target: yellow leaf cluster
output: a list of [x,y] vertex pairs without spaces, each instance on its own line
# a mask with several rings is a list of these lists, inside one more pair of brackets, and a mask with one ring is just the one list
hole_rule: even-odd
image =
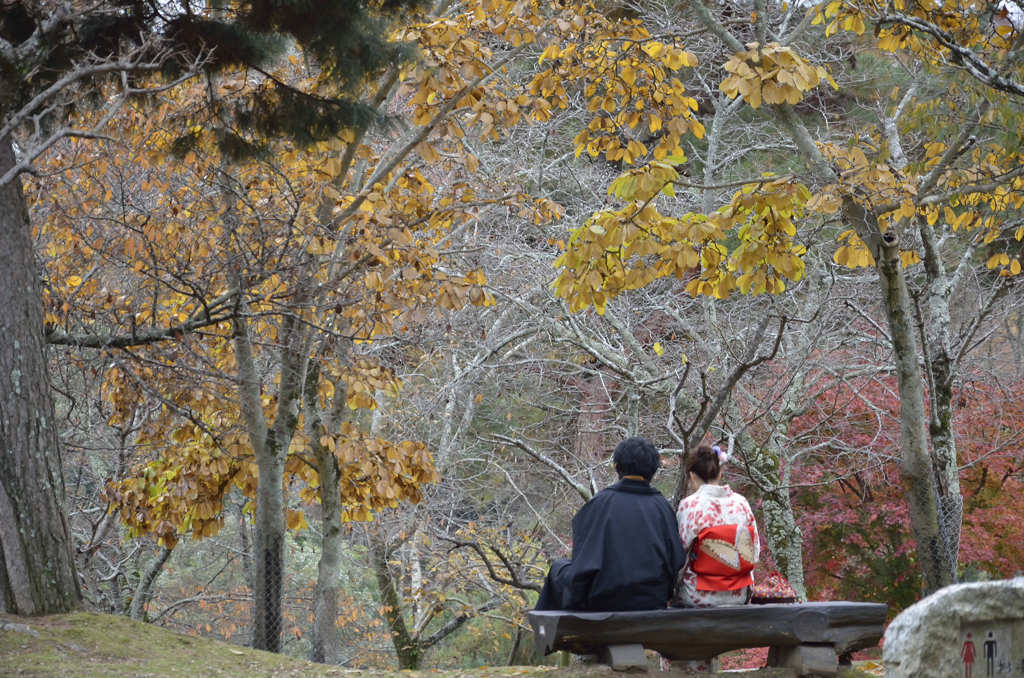
[[[1006,217],[1017,213],[1024,205],[1024,182],[1010,171],[1020,163],[1018,153],[990,146],[975,148],[956,165],[949,168],[938,177],[937,185],[951,194],[945,204],[919,200],[915,176],[934,167],[948,146],[939,141],[924,143],[922,160],[902,171],[896,171],[880,158],[881,141],[877,134],[863,134],[852,148],[843,148],[828,144],[821,145],[822,154],[839,170],[840,183],[826,187],[808,202],[807,209],[826,215],[838,212],[844,200],[853,201],[878,215],[878,224],[883,232],[890,228],[904,231],[914,219],[922,219],[932,226],[941,221],[954,232],[981,230],[984,244],[990,244],[1000,237]],[[838,248],[834,256],[836,263],[853,268],[874,265],[874,258],[853,231],[845,231],[838,239],[847,243]],[[920,261],[918,252],[904,249],[900,255],[904,268]],[[1002,265],[1001,274],[1014,275],[1009,259],[1003,264],[996,254],[989,262],[990,268]],[[971,190],[981,184],[986,190]]]
[[[704,128],[692,114],[698,105],[680,80],[672,76],[673,71],[696,65],[696,58],[681,45],[654,40],[638,19],[610,19],[589,2],[570,6],[557,6],[562,19],[556,22],[558,30],[539,60],[540,66],[529,87],[529,96],[542,98],[550,104],[545,116],[554,108],[567,108],[570,100],[565,86],[581,87],[588,102],[587,111],[592,116],[574,140],[577,157],[585,151],[594,158],[604,154],[608,160],[634,164],[651,153],[656,160],[682,152],[678,142],[683,134],[703,135]],[[649,133],[660,136],[658,144],[651,150],[639,138]],[[534,119],[547,119],[535,114]]]
[[422,443],[407,441],[393,443],[380,437],[369,435],[354,425],[346,422],[342,425],[338,436],[326,439],[342,470],[341,492],[343,508],[343,520],[368,521],[374,510],[397,507],[399,501],[418,503],[422,500],[421,485],[439,482],[440,477],[435,468],[432,457]]
[[[944,42],[952,42],[976,52],[1004,52],[1010,49],[1019,35],[1019,24],[1015,23],[1002,3],[985,0],[965,2],[961,0],[929,0],[922,2],[907,0],[870,0],[854,2],[847,0],[830,0],[812,8],[814,25],[825,25],[827,37],[843,29],[861,36],[873,22],[876,26],[874,34],[878,49],[888,52],[907,50],[920,56],[932,67],[942,68],[950,63],[951,50]],[[898,17],[906,17],[906,21],[892,21],[894,10]]]
[[1021,274],[1021,264],[1020,257],[1016,257],[1011,260],[1007,253],[998,253],[989,258],[986,265],[989,270],[1000,268],[1000,276],[1015,276]]
[[[846,241],[847,244],[837,249],[832,259],[839,265],[851,268],[874,266],[876,262],[873,256],[861,238],[852,230],[847,230],[840,234],[838,238],[840,242]],[[909,265],[904,260],[904,266]]]
[[879,205],[893,205],[897,207],[883,215],[891,219],[910,219],[917,213],[916,201],[917,189],[914,181],[893,169],[890,165],[875,158],[869,158],[864,149],[858,146],[848,149],[831,144],[824,144],[820,146],[824,156],[839,169],[839,184],[825,187],[819,200],[813,201],[814,209],[828,213],[836,211],[843,197],[848,197],[868,208],[874,208]]
[[824,79],[837,89],[837,85],[825,68],[820,66],[816,67],[808,63],[791,48],[772,41],[762,48],[758,43],[748,43],[749,51],[732,55],[724,68],[730,74],[720,85],[720,90],[732,99],[741,96],[752,108],[758,108],[762,102],[770,104],[797,103],[803,98],[803,93],[812,90]]
[[[685,288],[692,296],[703,295],[727,299],[736,289],[745,294],[780,293],[785,289],[785,279],[796,281],[803,277],[805,248],[795,242],[796,228],[794,221],[802,217],[809,194],[806,188],[787,179],[768,179],[738,191],[729,205],[710,215],[687,214],[679,218],[664,217],[653,205],[655,196],[669,192],[677,175],[672,164],[653,162],[644,167],[624,173],[612,185],[609,192],[630,203],[623,208],[597,211],[582,228],[573,230],[565,252],[553,264],[561,271],[553,284],[556,294],[567,301],[574,312],[590,306],[602,314],[608,302],[623,291],[642,288],[656,279],[672,275],[687,282]],[[731,239],[739,243],[730,251],[724,244]]]
[[[168,116],[189,109],[189,98],[206,96],[202,87],[172,91],[166,106],[155,112],[129,109],[111,124],[109,145],[75,146],[82,164],[62,169],[57,158],[45,182],[29,181],[26,186],[30,205],[60,204],[40,225],[37,234],[54,282],[43,292],[50,329],[124,335],[167,331],[166,343],[138,348],[139,360],[128,370],[115,367],[102,376],[111,425],[137,431],[130,443],[147,454],[106,490],[106,496],[132,536],[151,534],[171,546],[185,533],[196,539],[214,536],[223,524],[223,495],[236,486],[254,507],[258,475],[230,376],[236,368],[229,321],[207,325],[199,335],[177,327],[236,302],[213,302],[230,289],[227,261],[233,261],[244,286],[241,291],[258,351],[277,342],[277,315],[309,282],[294,270],[310,271],[325,291],[315,307],[298,309],[303,321],[341,335],[371,339],[431,309],[494,304],[482,271],[441,270],[441,244],[453,227],[479,217],[479,209],[495,203],[523,210],[538,222],[558,216],[558,206],[517,193],[488,198],[464,181],[437,190],[418,168],[419,158],[401,164],[358,198],[369,208],[352,209],[357,197],[346,191],[339,160],[345,141],[329,142],[302,153],[284,143],[271,166],[242,162],[232,168],[236,200],[231,205],[213,201],[220,162],[204,125],[195,124],[196,148],[181,159],[169,156]],[[344,492],[349,519],[368,519],[374,510],[421,497],[417,484],[437,480],[430,455],[419,442],[389,442],[348,432],[334,441],[354,462]],[[373,408],[377,392],[396,394],[401,385],[392,371],[367,359],[353,358],[335,371],[340,393],[348,407]],[[288,445],[287,475],[302,482],[301,499],[315,501],[319,479],[308,457],[317,443],[300,426]],[[277,398],[272,389],[261,399],[269,423],[277,416]],[[115,193],[131,172],[134,204]],[[356,157],[371,167],[379,160],[370,148],[361,146]],[[300,530],[306,525],[301,510],[288,514],[288,526]],[[328,409],[335,397],[333,384],[323,383],[320,392]],[[452,139],[454,127],[439,129],[438,151]],[[190,289],[164,283],[185,276]],[[245,242],[244,256],[229,245]]]

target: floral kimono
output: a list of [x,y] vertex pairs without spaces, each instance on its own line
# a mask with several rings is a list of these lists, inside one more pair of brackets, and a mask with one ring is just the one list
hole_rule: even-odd
[[[752,589],[751,570],[759,555],[759,539],[753,514],[746,499],[728,487],[706,484],[680,502],[677,514],[681,540],[690,555],[679,574],[676,594],[671,606],[706,608],[748,604]],[[712,673],[718,670],[718,657],[710,660],[672,662],[661,659],[663,671],[673,666],[685,672]]]
[[746,499],[726,486],[706,484],[680,502],[677,519],[684,548],[691,552],[691,557],[680,572],[676,604],[685,607],[706,608],[749,603],[752,581],[750,573],[759,556],[759,540],[754,516]]

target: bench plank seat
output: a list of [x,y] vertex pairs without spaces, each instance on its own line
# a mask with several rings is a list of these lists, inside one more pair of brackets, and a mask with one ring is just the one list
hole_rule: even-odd
[[[704,660],[732,650],[758,647],[827,646],[838,655],[877,645],[883,634],[888,610],[886,604],[843,602],[815,602],[789,605],[751,605],[702,609],[673,609],[628,612],[596,612],[534,611],[528,614],[538,649],[546,655],[556,651],[567,651],[577,654],[598,654],[609,645],[638,644],[671,660]],[[778,648],[773,654],[780,657]]]

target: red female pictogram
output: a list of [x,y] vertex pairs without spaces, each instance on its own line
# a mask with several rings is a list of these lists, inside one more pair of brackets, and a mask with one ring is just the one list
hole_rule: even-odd
[[972,678],[973,664],[975,660],[976,651],[975,646],[971,639],[971,635],[969,632],[966,637],[967,638],[962,647],[961,655],[964,666],[964,678]]

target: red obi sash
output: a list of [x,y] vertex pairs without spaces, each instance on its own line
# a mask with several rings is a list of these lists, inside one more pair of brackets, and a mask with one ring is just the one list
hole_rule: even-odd
[[730,591],[753,585],[752,573],[754,566],[754,528],[737,525],[721,525],[707,528],[700,532],[694,546],[695,560],[692,566],[697,576],[697,589],[709,591]]

